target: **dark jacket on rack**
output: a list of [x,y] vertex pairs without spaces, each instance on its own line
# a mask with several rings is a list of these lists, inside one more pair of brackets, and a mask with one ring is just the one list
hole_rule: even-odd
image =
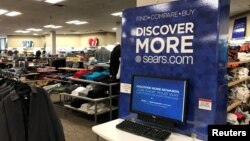
[[116,74],[117,75],[120,63],[119,57],[120,59],[121,55],[121,46],[119,45],[117,45],[113,50],[111,53],[110,64],[110,76],[111,74],[112,78],[116,78]]
[[29,95],[29,108],[26,107],[26,111],[25,108],[24,101],[27,100],[14,90],[1,101],[0,106],[0,140],[3,141],[65,141],[64,136],[63,129],[60,120],[58,119],[52,103],[44,90],[36,87],[30,86],[31,92],[25,94]]

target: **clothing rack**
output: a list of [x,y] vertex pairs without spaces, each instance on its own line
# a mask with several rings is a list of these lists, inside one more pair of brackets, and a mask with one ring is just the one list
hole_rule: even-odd
[[[57,115],[47,93],[41,88],[36,87],[32,85],[27,84],[14,79],[20,76],[16,74],[7,70],[0,70],[0,75],[3,79],[0,82],[0,104],[1,102],[0,111],[0,119],[1,123],[0,126],[1,132],[0,136],[1,140],[6,141],[13,141],[13,139],[17,139],[19,141],[65,141],[63,130],[60,120]],[[39,126],[39,129],[36,128]]]
[[21,76],[22,75],[11,72],[10,71],[1,69],[0,72],[0,77],[4,78],[8,78],[12,79],[10,78],[17,80],[19,80]]

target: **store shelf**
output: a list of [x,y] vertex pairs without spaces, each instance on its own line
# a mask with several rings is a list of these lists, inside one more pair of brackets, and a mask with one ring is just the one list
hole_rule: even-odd
[[48,70],[44,71],[37,71],[37,73],[46,73],[57,72],[57,70]]
[[70,81],[66,81],[58,79],[46,78],[45,77],[46,80],[55,81],[59,82],[70,83]]
[[[231,112],[230,111],[238,106],[239,106],[243,103],[242,102],[241,100],[236,100],[235,102],[228,106],[227,107],[227,112]],[[250,93],[247,98],[248,100],[250,97]]]
[[76,68],[64,67],[60,67],[57,69],[62,70],[74,71],[85,70],[87,69],[81,68]]
[[109,83],[111,84],[105,83],[94,81],[88,80],[73,78],[74,77],[69,77],[70,80],[75,81],[88,83],[101,85],[106,86],[112,86],[120,84],[118,83]]
[[[69,109],[77,111],[82,112],[89,115],[95,115],[95,113],[91,114],[87,113],[87,112],[80,109],[81,108],[76,108],[66,104],[65,103],[64,107]],[[108,111],[98,112],[97,115],[98,115],[110,112],[110,110],[106,110]],[[119,108],[117,107],[112,107],[112,111],[116,110]]]
[[21,74],[22,77],[31,76],[38,75],[40,73],[30,73],[26,74]]
[[238,84],[247,80],[250,80],[250,77],[248,77],[238,80],[228,83],[228,87],[231,87]]
[[[93,102],[99,102],[107,100],[111,99],[110,98],[110,97],[99,98],[95,99],[82,96],[76,96],[66,93],[61,93],[59,94],[63,95],[76,98],[86,100]],[[111,96],[111,98],[114,98],[118,97],[118,95],[113,95],[115,96]]]
[[240,105],[241,105],[242,101],[238,100],[236,100],[236,101],[227,107],[227,112],[228,112]]
[[96,64],[93,66],[98,67],[107,67],[105,68],[110,67],[110,65],[105,63],[100,63],[102,64]]
[[228,62],[227,64],[228,66],[233,65],[240,64],[249,63],[250,61],[250,60],[245,60],[247,61],[240,61]]

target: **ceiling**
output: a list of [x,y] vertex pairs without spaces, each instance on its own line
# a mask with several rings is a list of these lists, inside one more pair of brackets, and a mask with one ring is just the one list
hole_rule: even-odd
[[[136,0],[67,0],[58,4],[65,5],[61,7],[46,3],[39,0],[0,0],[0,9],[3,9],[19,11],[23,13],[22,15],[15,17],[8,17],[0,14],[0,35],[16,35],[15,30],[24,30],[30,28],[41,28],[44,30],[41,32],[37,32],[41,35],[46,34],[51,30],[43,28],[43,26],[50,24],[60,25],[64,27],[56,30],[57,34],[76,34],[92,32],[110,31],[113,32],[112,28],[116,27],[117,22],[120,22],[121,18],[112,16],[109,14],[120,11],[124,9],[132,7],[136,7]],[[246,12],[250,12],[250,0],[231,0],[230,16],[234,16]],[[66,24],[65,21],[76,20],[87,21],[88,24],[78,26]],[[33,34],[34,32],[26,34]]]
[[229,4],[231,5],[230,8],[230,15],[231,17],[239,14],[249,12],[250,14],[250,0],[230,0],[231,3]]
[[[115,17],[110,15],[111,13],[118,12],[124,9],[136,6],[136,0],[67,0],[58,4],[66,5],[62,7],[54,6],[51,4],[35,0],[0,0],[0,9],[13,10],[22,12],[24,14],[14,17],[8,17],[4,15],[0,15],[0,35],[18,34],[14,32],[17,30],[24,30],[28,28],[43,28],[43,32],[39,34],[45,34],[51,29],[46,29],[42,27],[50,24],[60,25],[64,27],[56,30],[56,32],[60,34],[71,33],[82,33],[89,32],[108,31],[112,31],[112,28],[116,27],[116,22],[119,22],[121,18],[119,17]],[[78,26],[66,24],[65,21],[76,20],[87,21],[88,24]]]

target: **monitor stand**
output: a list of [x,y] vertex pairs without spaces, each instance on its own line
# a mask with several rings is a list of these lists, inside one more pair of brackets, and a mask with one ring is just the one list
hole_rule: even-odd
[[150,123],[154,125],[162,128],[173,129],[173,128],[175,125],[175,123],[165,119],[158,117],[146,115],[138,114],[137,117],[139,120],[145,121]]

